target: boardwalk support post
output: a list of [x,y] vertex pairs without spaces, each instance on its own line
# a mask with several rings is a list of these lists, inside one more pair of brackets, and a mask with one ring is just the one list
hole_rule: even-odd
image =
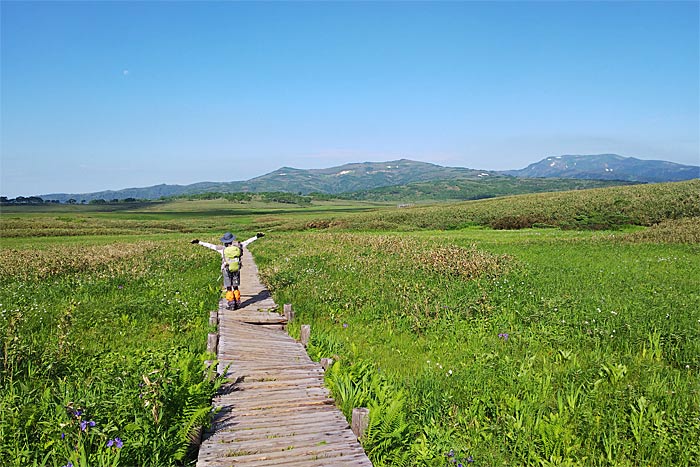
[[284,315],[287,321],[287,323],[291,323],[294,319],[294,312],[292,308],[292,304],[287,303],[283,305]]
[[300,341],[304,347],[307,347],[310,339],[310,325],[301,325]]
[[358,439],[363,437],[367,429],[369,422],[369,409],[365,408],[354,408],[352,412],[351,429]]
[[214,353],[212,354],[217,354],[218,346],[218,334],[216,333],[210,333],[208,334],[207,345],[207,352]]
[[320,360],[320,364],[323,369],[326,370],[331,366],[332,366],[334,362],[333,358],[323,358]]
[[209,321],[209,325],[212,326],[216,327],[218,324],[218,311],[211,311],[210,314]]

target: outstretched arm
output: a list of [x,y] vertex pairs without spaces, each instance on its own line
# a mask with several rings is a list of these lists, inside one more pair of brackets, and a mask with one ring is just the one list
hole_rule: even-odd
[[219,251],[219,246],[217,245],[206,242],[201,241],[197,239],[190,241],[190,243],[194,244],[198,244],[207,248],[217,251]]
[[259,233],[255,236],[250,238],[240,243],[244,246],[244,247],[253,242],[259,238],[263,237],[264,235],[263,233]]

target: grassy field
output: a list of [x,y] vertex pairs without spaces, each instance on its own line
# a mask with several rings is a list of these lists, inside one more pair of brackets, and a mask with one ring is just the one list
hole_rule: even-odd
[[278,226],[278,230],[307,230],[311,228],[328,228],[347,230],[407,231],[425,229],[459,229],[479,225],[499,229],[518,229],[534,227],[555,227],[565,229],[612,229],[630,225],[650,226],[665,220],[700,216],[700,180],[696,179],[686,182],[615,187],[576,191],[514,196],[451,204],[376,211],[359,215],[348,216],[344,215],[328,216],[310,221],[290,218],[287,222]]
[[24,206],[14,205],[2,206],[2,216],[0,220],[0,238],[29,238],[39,236],[52,236],[136,235],[203,232],[263,228],[270,228],[287,222],[291,219],[301,222],[321,216],[344,215],[366,211],[376,211],[394,205],[357,201],[321,201],[305,206],[276,203],[251,202],[247,203],[231,202],[223,199],[182,201],[103,205],[44,205]]
[[186,242],[195,237],[215,242],[228,229],[243,237],[263,228],[269,235],[250,246],[277,303],[293,303],[298,319],[292,334],[302,322],[312,324],[311,356],[336,358],[326,381],[346,415],[356,406],[371,407],[371,424],[363,443],[375,465],[500,465],[689,466],[700,464],[700,289],[700,183],[690,182],[516,197],[409,209],[367,204],[314,203],[308,207],[209,200],[150,204],[105,212],[108,206],[65,206],[4,208],[0,220],[0,340],[0,456],[8,466],[27,466],[187,465],[194,454],[191,441],[207,421],[209,398],[220,382],[207,382],[203,366],[208,314],[219,298],[217,257]]
[[203,201],[106,205],[3,206],[0,222],[0,453],[3,465],[22,467],[34,465],[63,466],[150,466],[189,465],[196,456],[196,438],[210,418],[210,398],[222,381],[207,381],[204,363],[209,311],[217,308],[219,264],[217,257],[188,243],[194,236],[215,242],[226,229],[245,237],[252,224],[278,223],[282,219],[370,209],[371,203],[319,203],[308,208],[276,203],[232,203],[225,200]]
[[93,241],[91,237],[80,237],[82,241],[69,243],[44,239],[40,249],[33,240],[18,248],[1,249],[0,336],[2,340],[0,455],[7,466],[48,465],[102,466],[111,465],[175,465],[188,458],[189,441],[208,418],[210,397],[220,382],[209,383],[203,378],[207,327],[204,317],[216,305],[215,266],[178,241],[108,237],[110,242]]
[[[336,356],[352,377],[339,376],[338,401],[348,406],[378,406],[375,463],[389,465],[443,465],[450,450],[478,465],[694,465],[699,460],[696,440],[700,434],[699,405],[700,331],[699,252],[697,245],[650,244],[604,234],[534,230],[525,232],[470,231],[390,235],[360,234],[286,234],[282,239],[257,245],[256,253],[266,279],[279,300],[295,303],[302,321],[311,323],[318,357]],[[390,423],[381,419],[392,400],[400,401],[402,415]],[[402,426],[401,439],[409,441],[393,450],[382,445]],[[378,379],[389,381],[391,389],[381,388]],[[370,366],[354,375],[353,367]]]

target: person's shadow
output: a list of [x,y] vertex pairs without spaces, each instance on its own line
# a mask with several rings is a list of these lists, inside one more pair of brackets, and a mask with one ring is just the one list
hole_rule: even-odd
[[272,298],[270,293],[267,289],[263,289],[255,295],[248,298],[241,302],[240,307],[241,308],[245,307],[252,304],[266,300]]

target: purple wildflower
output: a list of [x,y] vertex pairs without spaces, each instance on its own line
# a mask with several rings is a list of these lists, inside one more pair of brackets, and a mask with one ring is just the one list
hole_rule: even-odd
[[119,285],[118,288],[119,289],[123,289],[123,285]]
[[118,437],[113,438],[115,439],[109,439],[107,443],[107,447],[114,447],[120,450],[123,446],[123,441]]
[[467,463],[473,463],[474,461],[473,457],[470,455],[467,459]]
[[74,467],[72,462],[70,461],[65,465],[61,467]]
[[343,328],[347,328],[348,326],[348,324],[347,323],[343,323]]
[[94,427],[96,424],[97,423],[91,420],[89,421],[82,420],[80,423],[80,427],[81,431],[86,431],[87,427]]
[[500,333],[499,332],[498,337],[504,339],[502,340],[507,341],[509,337],[509,334],[507,333]]
[[62,433],[61,435],[61,439],[65,439],[65,433]]

